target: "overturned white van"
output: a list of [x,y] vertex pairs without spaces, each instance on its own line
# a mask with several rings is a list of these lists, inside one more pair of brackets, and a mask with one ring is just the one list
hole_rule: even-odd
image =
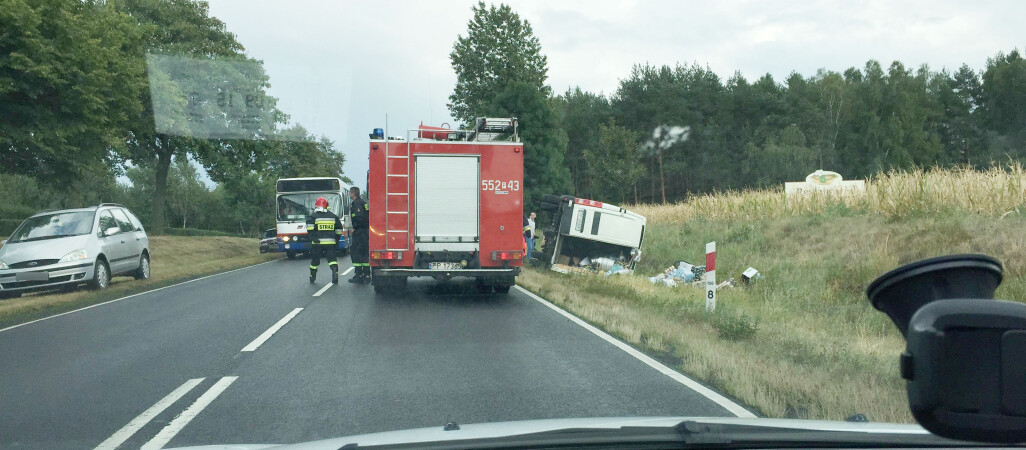
[[633,269],[640,256],[646,225],[645,217],[618,206],[597,201],[569,196],[546,195],[540,209],[548,212],[552,217],[551,223],[543,228],[545,241],[542,252],[544,262],[553,270],[565,273],[577,267],[583,262],[600,258],[614,261],[627,269]]

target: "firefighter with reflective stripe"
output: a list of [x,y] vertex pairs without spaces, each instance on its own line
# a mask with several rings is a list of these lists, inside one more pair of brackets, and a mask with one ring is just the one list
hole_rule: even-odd
[[328,202],[323,196],[316,199],[314,213],[307,216],[306,227],[307,233],[311,243],[310,283],[314,283],[322,255],[327,261],[332,273],[332,283],[338,284],[338,265],[336,251],[338,240],[343,231],[343,225],[338,216],[327,210]]
[[351,218],[353,230],[351,237],[350,253],[355,271],[354,277],[348,281],[351,283],[366,283],[371,281],[371,273],[369,265],[369,219],[368,215],[369,209],[366,203],[360,196],[359,187],[350,187],[349,195],[351,202]]

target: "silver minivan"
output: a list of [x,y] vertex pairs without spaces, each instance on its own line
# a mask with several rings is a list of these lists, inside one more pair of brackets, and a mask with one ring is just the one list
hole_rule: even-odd
[[122,205],[106,203],[93,207],[74,209],[41,211],[22,222],[0,248],[0,298],[16,297],[27,291],[61,288],[71,289],[81,284],[88,284],[95,289],[105,289],[113,276],[127,275],[146,280],[150,277],[150,252],[147,234],[138,218]]

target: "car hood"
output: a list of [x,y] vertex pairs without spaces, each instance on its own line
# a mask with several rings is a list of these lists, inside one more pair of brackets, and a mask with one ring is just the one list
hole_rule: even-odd
[[917,425],[907,425],[865,422],[861,423],[807,420],[777,419],[766,419],[663,417],[623,417],[619,418],[590,418],[537,420],[461,425],[456,430],[446,431],[443,426],[368,434],[286,445],[255,444],[251,445],[219,445],[182,448],[189,449],[253,450],[270,448],[284,450],[339,449],[346,445],[367,446],[426,443],[483,439],[491,439],[571,429],[616,429],[624,427],[673,427],[684,421],[691,421],[703,424],[716,424],[788,429],[792,430],[902,435],[930,435],[928,431]]
[[58,259],[70,252],[85,247],[88,242],[90,235],[81,235],[60,238],[14,243],[9,242],[0,247],[0,259],[9,264],[38,259]]

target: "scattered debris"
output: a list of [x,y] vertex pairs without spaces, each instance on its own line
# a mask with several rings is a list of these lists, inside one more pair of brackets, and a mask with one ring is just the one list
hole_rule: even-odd
[[762,274],[758,272],[755,268],[750,267],[744,271],[741,276],[742,280],[745,284],[750,284],[758,280],[763,278]]
[[[602,274],[606,276],[621,274],[629,274],[634,272],[629,267],[631,261],[610,257],[585,257],[578,262],[576,266],[564,264],[553,264],[551,268],[554,271],[566,274],[572,273],[579,274]],[[640,257],[640,252],[635,249],[631,254],[635,263]]]
[[605,276],[608,276],[620,274],[631,274],[633,271],[625,267],[618,263],[615,263],[610,270],[605,273]]
[[585,268],[580,267],[576,267],[562,264],[553,264],[550,269],[559,273],[568,274],[592,274],[593,272]]
[[670,266],[661,274],[649,278],[649,281],[655,284],[662,283],[668,286],[675,286],[682,283],[689,283],[701,280],[701,274],[705,273],[705,266],[695,266],[684,261],[680,261],[677,266]]

